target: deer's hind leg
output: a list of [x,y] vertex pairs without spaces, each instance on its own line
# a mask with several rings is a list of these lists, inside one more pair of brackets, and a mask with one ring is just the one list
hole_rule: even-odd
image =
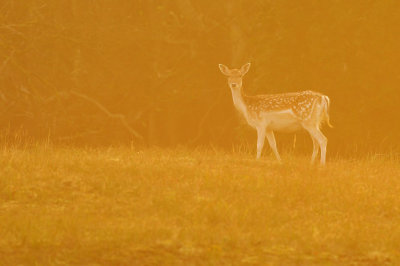
[[[321,165],[324,165],[326,160],[326,155],[327,139],[320,130],[318,126],[316,126],[304,125],[304,127],[309,133],[313,139],[315,139],[319,145],[320,151],[321,149]],[[315,151],[315,147],[314,145],[314,149]]]
[[319,149],[319,144],[317,140],[310,134],[311,140],[312,138],[313,146],[313,152],[311,158],[311,163],[312,165],[315,161],[316,156],[318,155]]
[[321,103],[322,99],[318,99],[320,100],[314,103],[313,110],[310,118],[307,122],[303,122],[303,126],[309,133],[313,141],[313,152],[311,160],[312,164],[318,154],[318,147],[321,152],[321,165],[324,165],[326,160],[326,155],[327,139],[321,131],[319,127],[321,123],[321,120],[324,114],[323,113],[324,109]]

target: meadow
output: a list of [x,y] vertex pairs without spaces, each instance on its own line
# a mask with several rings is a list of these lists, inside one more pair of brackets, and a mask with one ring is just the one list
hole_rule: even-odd
[[137,149],[132,147],[78,148],[40,144],[23,147],[3,147],[0,151],[0,265],[360,265],[400,265],[400,167],[398,155],[368,155],[358,158],[329,158],[326,167],[309,166],[309,156],[282,153],[284,162],[280,165],[269,152],[257,161],[253,152],[240,149],[229,151],[206,149],[163,149],[159,148]]

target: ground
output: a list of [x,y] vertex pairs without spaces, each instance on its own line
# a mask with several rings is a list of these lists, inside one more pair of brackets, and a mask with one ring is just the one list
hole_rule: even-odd
[[352,159],[329,158],[326,167],[311,167],[308,162],[309,157],[283,153],[284,161],[281,165],[269,154],[257,161],[253,152],[239,151],[222,151],[203,149],[137,149],[130,147],[100,148],[76,148],[47,145],[34,145],[23,148],[4,147],[0,152],[0,265],[302,265],[400,265],[400,167],[398,155],[367,155]]

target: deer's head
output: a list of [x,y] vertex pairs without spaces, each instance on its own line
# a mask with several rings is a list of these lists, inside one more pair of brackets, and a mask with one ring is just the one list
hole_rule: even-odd
[[230,69],[226,66],[222,64],[219,64],[219,68],[222,73],[228,78],[228,84],[232,91],[233,90],[240,90],[242,86],[242,80],[243,76],[247,73],[250,67],[250,63],[248,63],[244,65],[239,69]]

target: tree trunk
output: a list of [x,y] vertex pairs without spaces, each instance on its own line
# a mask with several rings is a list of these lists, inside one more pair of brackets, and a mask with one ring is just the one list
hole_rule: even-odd
[[246,43],[245,37],[242,29],[240,24],[238,20],[239,18],[238,14],[240,14],[240,3],[239,3],[233,1],[228,3],[227,9],[228,13],[228,17],[231,18],[230,23],[230,28],[231,50],[231,66],[234,68],[238,68],[245,63],[244,60],[244,54]]

